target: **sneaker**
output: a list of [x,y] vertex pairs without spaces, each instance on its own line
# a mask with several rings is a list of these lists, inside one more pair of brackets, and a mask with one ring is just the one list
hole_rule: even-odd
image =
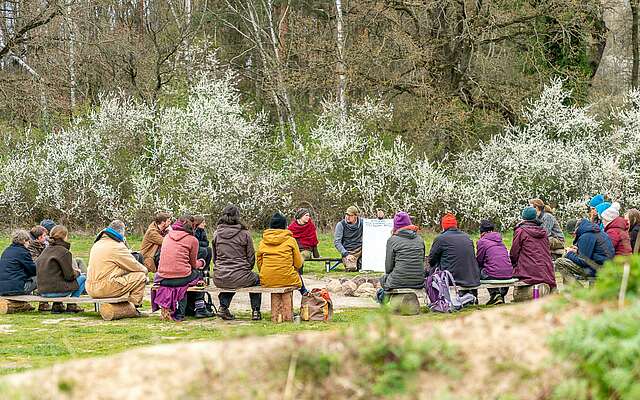
[[230,313],[229,309],[226,307],[220,306],[218,312],[218,316],[224,320],[233,320],[235,319],[234,315]]
[[258,310],[254,310],[252,313],[252,317],[251,319],[255,321],[262,320],[262,316],[260,311]]
[[51,313],[54,314],[60,314],[65,312],[65,308],[63,304],[59,302],[54,302],[51,308]]
[[76,304],[70,303],[71,304],[67,304],[67,306],[65,312],[70,313],[79,313],[84,311],[85,310]]
[[504,301],[503,297],[499,294],[494,294],[496,295],[492,295],[488,302],[487,301],[486,305],[490,305],[503,304],[504,302]]
[[40,312],[44,312],[51,311],[51,307],[49,303],[47,302],[41,302],[40,304],[39,302],[38,311]]
[[204,307],[195,310],[195,318],[207,318],[214,317],[214,316],[213,312],[209,311],[206,307]]

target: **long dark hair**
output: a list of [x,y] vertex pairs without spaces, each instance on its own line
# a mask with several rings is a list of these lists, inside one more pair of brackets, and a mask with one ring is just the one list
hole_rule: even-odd
[[178,221],[182,224],[183,228],[184,231],[188,233],[193,235],[193,223],[194,219],[192,215],[188,213],[186,213],[181,215],[178,219]]
[[630,228],[632,228],[637,225],[640,224],[640,211],[634,208],[627,210]]
[[248,230],[247,226],[241,221],[239,208],[237,206],[230,204],[223,209],[222,213],[217,222],[217,225],[240,225],[242,229]]

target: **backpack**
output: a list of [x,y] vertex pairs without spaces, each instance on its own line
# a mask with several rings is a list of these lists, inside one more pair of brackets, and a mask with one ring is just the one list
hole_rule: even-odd
[[[445,313],[457,311],[461,309],[467,305],[475,303],[476,299],[474,295],[470,293],[460,296],[454,279],[450,271],[438,269],[437,267],[434,272],[429,275],[425,280],[425,290],[430,303],[429,307],[431,311]],[[449,287],[453,285],[455,292],[455,296],[451,297]]]
[[301,303],[300,316],[303,321],[328,321],[332,319],[333,313],[333,305],[328,291],[325,289],[313,288],[307,295],[302,296]]

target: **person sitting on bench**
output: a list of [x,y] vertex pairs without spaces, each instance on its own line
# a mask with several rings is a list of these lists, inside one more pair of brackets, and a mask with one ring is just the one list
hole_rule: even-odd
[[[436,268],[450,271],[457,285],[463,287],[475,287],[480,285],[480,274],[475,254],[473,242],[467,234],[458,229],[456,217],[452,213],[448,213],[442,217],[441,226],[443,231],[434,241],[430,250],[429,257],[429,264],[432,271]],[[471,290],[461,290],[462,294],[469,292],[473,294],[477,299],[477,289]]]
[[144,259],[144,264],[149,272],[156,272],[160,256],[161,249],[164,238],[170,229],[171,219],[171,215],[165,212],[160,212],[155,216],[154,221],[150,224],[145,233],[140,248],[140,252]]
[[555,216],[551,212],[551,208],[544,203],[541,199],[530,199],[530,205],[536,209],[537,218],[541,221],[541,226],[547,233],[550,245],[550,251],[564,249],[565,245],[565,240],[564,235]]
[[40,222],[40,226],[42,226],[46,231],[45,233],[46,237],[45,244],[48,245],[48,236],[52,229],[54,228],[56,224],[53,220],[49,219],[45,219]]
[[25,230],[17,230],[12,233],[11,240],[11,244],[5,249],[0,257],[0,295],[19,295],[30,294],[37,288],[36,266],[27,248],[30,238],[29,233]]
[[594,223],[585,218],[578,223],[574,233],[574,247],[568,248],[565,256],[556,260],[555,265],[556,270],[560,272],[565,282],[595,277],[598,271],[604,263],[615,256],[615,250],[607,234],[600,229],[599,223]]
[[[219,288],[225,288],[234,289],[246,287],[259,286],[260,282],[258,275],[253,271],[255,262],[255,252],[251,235],[245,224],[241,222],[240,210],[234,205],[228,205],[223,209],[222,214],[218,220],[212,243],[214,268],[213,273],[213,282]],[[228,310],[235,293],[231,292],[220,292],[218,296],[220,307],[217,315],[224,320],[234,320],[234,315]],[[249,293],[252,312],[252,320],[261,320],[261,293]]]
[[293,237],[291,231],[287,230],[287,222],[285,217],[279,213],[275,213],[270,220],[269,228],[263,232],[263,237],[259,244],[257,254],[257,265],[260,275],[260,285],[264,287],[298,287],[305,295],[307,292],[300,275],[298,271],[302,267],[303,261],[296,241]]
[[204,286],[202,270],[205,264],[204,260],[198,258],[199,242],[193,234],[193,217],[189,214],[183,214],[172,226],[170,231],[164,239],[157,272],[153,283],[161,286],[155,292],[152,302],[161,309],[161,318],[167,320],[183,321],[187,314],[193,314],[197,318],[213,317],[213,313],[207,309],[204,299],[205,295],[203,292],[188,292],[188,287],[199,285]]
[[301,208],[296,211],[294,220],[289,224],[288,228],[297,242],[302,256],[305,261],[314,258],[320,257],[317,246],[319,242],[317,236],[316,226],[311,218],[309,210],[305,208]]
[[530,286],[526,287],[515,287],[514,292],[514,301],[520,301],[532,298],[532,285],[545,284],[540,295],[548,294],[552,288],[556,287],[553,265],[547,232],[542,228],[541,223],[537,218],[536,210],[532,207],[526,207],[521,214],[522,220],[515,228],[510,255],[512,265],[514,269],[513,275]]
[[198,258],[205,260],[205,265],[202,271],[204,275],[206,281],[209,282],[210,270],[211,263],[212,259],[212,248],[210,247],[210,243],[207,236],[206,227],[206,222],[204,217],[200,215],[196,215],[194,218],[194,235],[199,243],[198,254]]
[[424,287],[425,271],[425,243],[421,236],[418,235],[418,227],[412,224],[411,218],[406,212],[400,211],[393,217],[393,231],[392,236],[388,239],[386,244],[385,273],[380,279],[381,288],[377,292],[378,301],[382,303],[384,299],[385,292],[393,289],[406,288],[410,288],[419,289]]
[[[37,271],[38,291],[42,297],[79,297],[84,292],[86,278],[76,266],[73,260],[73,256],[70,250],[71,245],[68,241],[68,232],[67,228],[61,225],[57,225],[50,231],[49,238],[49,245],[36,260]],[[84,310],[76,304],[70,303],[66,306],[66,312],[74,313],[82,312]],[[65,312],[65,309],[62,303],[54,302],[51,311],[53,313],[60,313]]]
[[337,223],[334,234],[334,246],[341,255],[346,271],[353,272],[360,270],[361,267],[363,224],[359,216],[359,209],[355,206],[351,206],[347,208],[344,219]]
[[[486,219],[481,221],[480,226],[480,238],[477,243],[477,251],[476,258],[480,272],[480,280],[498,280],[511,279],[513,275],[513,270],[508,250],[504,244],[500,233],[495,231],[495,226],[492,221]],[[492,288],[488,289],[490,297],[488,305],[504,303],[509,289],[507,286],[503,288]]]
[[95,299],[128,296],[131,303],[138,308],[142,305],[148,269],[134,258],[125,243],[125,224],[119,220],[113,220],[109,226],[98,234],[90,251],[89,262],[86,284],[86,292]]
[[29,232],[30,236],[30,240],[27,248],[31,255],[34,263],[37,259],[47,246],[48,240],[47,235],[47,231],[44,227],[40,226],[33,226]]
[[613,202],[611,206],[602,212],[601,216],[604,227],[604,232],[608,235],[615,250],[615,256],[621,255],[623,256],[632,254],[632,249],[629,234],[629,225],[622,215],[620,217],[620,204],[617,202]]

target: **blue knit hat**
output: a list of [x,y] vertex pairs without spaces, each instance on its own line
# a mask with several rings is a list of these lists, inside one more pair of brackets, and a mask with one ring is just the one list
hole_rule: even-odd
[[605,198],[604,195],[600,194],[596,194],[598,195],[593,196],[589,202],[588,205],[593,208],[594,208],[601,204],[605,202]]
[[607,202],[603,202],[595,206],[595,208],[599,216],[601,216],[604,211],[608,209],[611,205],[611,203]]
[[56,226],[55,222],[50,219],[45,219],[40,222],[40,226],[43,226],[49,232]]
[[525,207],[521,215],[523,220],[529,221],[534,220],[536,219],[537,215],[536,209],[532,207]]

